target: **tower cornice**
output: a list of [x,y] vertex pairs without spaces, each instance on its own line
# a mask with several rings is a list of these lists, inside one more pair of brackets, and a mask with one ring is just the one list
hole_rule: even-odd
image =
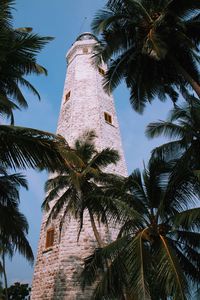
[[69,64],[73,59],[77,55],[83,54],[82,50],[87,47],[89,51],[87,52],[91,54],[93,46],[98,43],[98,41],[96,37],[92,34],[88,32],[86,32],[78,36],[75,42],[69,50],[66,55],[66,58]]

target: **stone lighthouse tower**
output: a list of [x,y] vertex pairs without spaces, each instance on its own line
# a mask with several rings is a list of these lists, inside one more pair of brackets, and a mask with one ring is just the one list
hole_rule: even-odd
[[[57,132],[66,138],[66,139],[72,147],[74,140],[87,130],[94,130],[97,136],[96,145],[99,150],[108,147],[118,150],[121,159],[117,165],[111,165],[107,171],[126,176],[127,174],[116,113],[112,96],[105,93],[102,86],[102,79],[107,67],[103,64],[97,67],[93,67],[92,60],[93,50],[94,46],[97,42],[95,36],[90,33],[85,33],[80,35],[67,53],[67,61],[68,65],[62,100]],[[82,269],[84,258],[91,254],[96,245],[94,235],[90,223],[86,219],[78,243],[77,241],[78,225],[76,220],[72,219],[66,221],[61,230],[59,225],[61,215],[50,224],[46,225],[47,215],[49,213],[44,213],[42,223],[36,263],[34,273],[31,300],[89,300],[91,295],[91,290],[89,289],[82,293],[79,282],[79,275]]]

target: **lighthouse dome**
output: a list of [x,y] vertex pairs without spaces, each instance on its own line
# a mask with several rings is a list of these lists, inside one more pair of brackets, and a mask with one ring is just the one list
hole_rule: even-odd
[[85,32],[80,35],[78,37],[76,40],[76,41],[91,40],[97,40],[96,36],[89,32]]

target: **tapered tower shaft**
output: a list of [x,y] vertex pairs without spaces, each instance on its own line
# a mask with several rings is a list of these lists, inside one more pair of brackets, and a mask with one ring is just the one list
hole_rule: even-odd
[[[109,166],[107,171],[126,176],[127,174],[116,113],[112,96],[105,93],[102,84],[103,75],[107,67],[103,64],[95,68],[92,62],[92,57],[94,53],[94,47],[97,42],[96,37],[89,33],[81,34],[66,55],[68,64],[57,130],[58,133],[65,137],[69,144],[73,146],[73,141],[86,131],[94,129],[97,136],[96,143],[97,150],[101,150],[108,147],[118,150],[121,158],[118,164]],[[64,224],[61,232],[60,225],[61,214],[50,224],[46,225],[47,214],[44,214],[41,229],[37,258],[34,273],[32,292],[31,300],[41,300],[45,299],[52,300],[58,299],[79,300],[89,300],[91,295],[91,289],[87,289],[84,295],[80,288],[79,277],[83,264],[83,259],[91,254],[96,245],[94,234],[92,230],[91,225],[86,216],[82,232],[78,243],[77,241],[78,225],[76,220],[72,219]],[[98,230],[103,230],[103,227]]]

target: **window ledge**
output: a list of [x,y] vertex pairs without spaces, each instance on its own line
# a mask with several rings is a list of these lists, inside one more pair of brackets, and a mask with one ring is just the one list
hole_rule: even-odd
[[41,252],[44,254],[53,250],[53,247],[49,247],[44,250]]
[[114,127],[116,126],[111,123],[106,121],[105,122],[105,123],[113,127]]

